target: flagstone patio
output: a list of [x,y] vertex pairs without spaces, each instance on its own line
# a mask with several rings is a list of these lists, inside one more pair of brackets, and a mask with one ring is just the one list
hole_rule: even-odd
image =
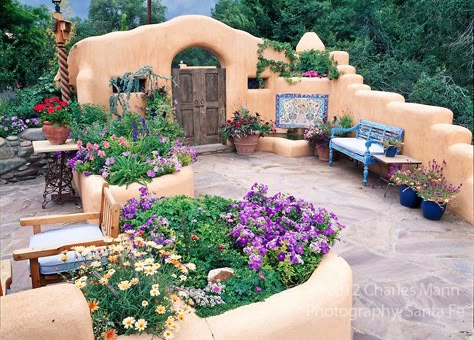
[[[248,157],[243,157],[233,153],[202,155],[194,166],[196,194],[213,194],[231,198],[241,198],[255,181],[269,185],[269,193],[281,191],[287,192],[310,201],[335,213],[347,227],[342,233],[341,240],[333,249],[351,265],[353,273],[353,323],[354,339],[466,339],[473,335],[473,299],[474,227],[448,212],[441,221],[430,221],[423,218],[420,210],[412,210],[401,206],[398,202],[398,191],[390,187],[387,197],[383,197],[385,187],[371,188],[377,178],[372,174],[367,187],[361,186],[362,170],[346,159],[336,162],[333,168],[313,157],[292,159],[260,152]],[[11,258],[12,250],[26,246],[32,229],[19,227],[18,219],[25,216],[80,212],[80,206],[71,202],[60,206],[50,203],[45,210],[41,209],[43,185],[43,177],[38,179],[0,186],[1,203],[0,235],[1,259]],[[30,288],[27,263],[14,263],[12,291],[17,291]]]

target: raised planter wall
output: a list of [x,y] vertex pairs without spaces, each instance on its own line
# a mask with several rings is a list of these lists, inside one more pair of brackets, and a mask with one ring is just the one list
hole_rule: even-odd
[[[182,168],[179,172],[155,178],[151,182],[147,183],[148,190],[158,197],[166,197],[176,195],[186,195],[194,198],[194,175],[192,166],[187,166]],[[100,211],[100,207],[102,191],[102,187],[106,180],[100,175],[85,176],[74,174],[74,182],[80,193],[84,212]],[[111,192],[117,203],[122,204],[126,203],[132,197],[138,198],[140,195],[139,188],[144,186],[135,182],[127,186],[110,185]]]
[[[226,340],[259,339],[277,340],[292,339],[345,340],[351,340],[352,279],[352,272],[346,261],[331,251],[324,258],[309,280],[303,284],[271,296],[263,302],[255,303],[232,310],[219,315],[207,318],[199,318],[194,315],[187,316],[180,329],[175,335],[174,340],[206,340],[221,339]],[[149,335],[137,335],[132,337],[124,336],[117,337],[122,340],[146,340],[153,338]]]

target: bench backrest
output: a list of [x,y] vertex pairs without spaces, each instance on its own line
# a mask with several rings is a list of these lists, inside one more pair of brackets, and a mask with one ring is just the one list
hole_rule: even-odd
[[403,138],[404,130],[401,128],[391,126],[373,122],[366,120],[360,120],[359,126],[356,137],[367,140],[373,140],[378,141],[381,143],[389,139],[395,139],[402,142]]

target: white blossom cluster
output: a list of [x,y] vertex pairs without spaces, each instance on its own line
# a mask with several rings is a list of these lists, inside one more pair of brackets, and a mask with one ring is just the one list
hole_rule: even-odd
[[221,295],[225,290],[225,285],[219,282],[214,283],[210,283],[203,289],[198,288],[182,287],[179,288],[181,294],[186,294],[190,298],[198,305],[202,307],[213,307],[217,305],[225,304],[224,300],[222,299]]

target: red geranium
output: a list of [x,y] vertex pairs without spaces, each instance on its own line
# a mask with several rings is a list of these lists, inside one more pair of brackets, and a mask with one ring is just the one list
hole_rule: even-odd
[[71,121],[71,115],[69,107],[67,102],[62,101],[57,97],[53,97],[51,98],[45,98],[42,103],[40,103],[34,106],[34,110],[39,113],[42,113],[41,120],[42,122],[47,121],[57,126],[69,126]]

